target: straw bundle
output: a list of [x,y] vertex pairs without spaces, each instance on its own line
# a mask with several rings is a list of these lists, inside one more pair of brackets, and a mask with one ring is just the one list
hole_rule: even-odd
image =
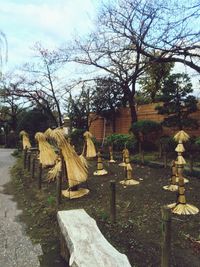
[[22,138],[23,149],[27,149],[26,148],[28,149],[32,147],[31,146],[28,133],[24,131],[21,131],[19,134],[21,138],[22,136]]
[[59,129],[54,129],[51,134],[51,138],[55,140],[56,141],[58,146],[61,150],[66,165],[68,177],[69,187],[73,187],[87,180],[88,172],[86,167],[82,162],[80,158],[72,147],[67,141],[63,133],[63,130]]
[[50,138],[51,134],[53,130],[50,128],[48,128],[44,133],[44,134],[46,138]]
[[189,140],[189,138],[190,138],[188,134],[182,130],[178,132],[174,137],[175,141],[177,142],[182,141],[180,142],[185,142]]
[[174,203],[167,206],[170,208],[171,208],[173,213],[180,215],[194,215],[198,213],[199,211],[199,209],[193,205],[189,204],[178,204]]
[[59,159],[57,159],[55,166],[49,170],[48,174],[47,179],[49,182],[52,181],[54,181],[57,177],[59,173],[61,170],[61,160]]
[[45,134],[40,132],[37,132],[35,135],[35,139],[37,140],[39,147],[39,161],[41,162],[42,166],[50,166],[54,165],[57,157],[56,153],[54,151],[49,143],[47,142]]
[[92,134],[88,131],[86,131],[83,136],[84,136],[86,143],[86,157],[89,158],[96,157],[96,150],[93,142],[91,138],[92,138]]

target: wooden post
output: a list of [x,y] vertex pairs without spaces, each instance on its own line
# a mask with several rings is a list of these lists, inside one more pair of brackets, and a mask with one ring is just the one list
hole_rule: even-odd
[[56,192],[57,190],[56,199],[57,205],[61,204],[61,199],[62,185],[62,171],[60,171],[57,177],[56,182]]
[[169,267],[170,265],[171,247],[171,210],[169,207],[165,206],[164,205],[161,209],[162,217],[162,243],[161,248],[162,246],[161,263],[161,267]]
[[30,151],[27,156],[27,169],[30,173],[31,163],[31,156]]
[[141,141],[139,141],[138,146],[139,154],[141,154],[142,150],[142,145]]
[[38,189],[40,190],[42,186],[42,165],[40,162],[39,166],[39,170],[38,179]]
[[35,160],[36,162],[35,156],[32,161],[32,173],[31,174],[33,180],[35,177]]
[[163,157],[162,156],[162,144],[163,143],[159,142],[159,158]]
[[142,149],[141,154],[141,161],[143,165],[144,163],[144,151]]
[[26,149],[25,147],[24,152],[23,164],[24,162],[23,166],[24,164],[24,169],[26,169],[26,165],[27,153],[27,147]]
[[163,156],[164,164],[164,168],[167,168],[167,153],[168,152],[164,151]]
[[112,223],[115,223],[116,221],[116,184],[114,180],[111,180],[110,183],[111,194],[110,201],[110,211],[111,219]]
[[60,148],[60,152],[61,164],[61,175],[63,182],[64,180],[64,178],[66,175],[65,163],[63,155],[61,150]]
[[191,153],[189,156],[189,164],[190,172],[193,172],[193,157]]

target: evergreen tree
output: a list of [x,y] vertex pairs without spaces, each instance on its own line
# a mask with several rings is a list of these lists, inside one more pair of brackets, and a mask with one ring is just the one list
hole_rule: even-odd
[[178,127],[180,130],[186,127],[198,127],[197,121],[191,118],[189,118],[189,114],[197,110],[197,102],[196,97],[190,94],[193,92],[192,85],[190,79],[188,75],[183,73],[176,73],[178,74],[173,74],[168,77],[164,82],[162,92],[161,101],[163,101],[163,106],[158,106],[157,109],[160,114],[168,115],[164,118],[163,125],[169,127]]
[[145,72],[145,76],[140,80],[140,83],[142,87],[142,91],[143,93],[146,97],[151,99],[151,102],[155,102],[156,100],[156,96],[160,93],[164,82],[166,78],[170,75],[170,71],[171,71],[174,65],[174,63],[158,63],[156,62],[149,65]]

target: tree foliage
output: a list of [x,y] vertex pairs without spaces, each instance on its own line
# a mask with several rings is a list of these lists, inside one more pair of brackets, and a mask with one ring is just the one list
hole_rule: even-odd
[[163,125],[169,127],[177,127],[182,130],[184,127],[198,127],[196,120],[189,118],[189,114],[197,110],[197,101],[194,95],[190,95],[193,91],[189,76],[183,73],[171,74],[165,81],[162,92],[161,101],[163,101],[163,105],[157,107],[159,114],[167,115],[163,122]]
[[155,102],[156,98],[157,95],[161,92],[163,84],[165,80],[170,74],[170,72],[174,65],[174,63],[159,63],[156,62],[149,64],[145,71],[144,77],[141,78],[140,83],[142,87],[142,93],[144,94],[151,99],[151,102]]
[[173,0],[164,2],[161,0],[156,1],[142,0],[121,0],[104,5],[97,22],[98,28],[85,40],[77,39],[71,55],[71,60],[81,64],[92,66],[101,70],[101,73],[107,73],[119,83],[129,103],[133,122],[137,120],[137,116],[135,108],[135,100],[136,84],[147,68],[154,63],[160,63],[179,62],[188,66],[199,72],[200,68],[198,64],[200,54],[198,53],[200,36],[198,28],[193,26],[199,24],[199,3],[195,0],[188,2],[177,1]]

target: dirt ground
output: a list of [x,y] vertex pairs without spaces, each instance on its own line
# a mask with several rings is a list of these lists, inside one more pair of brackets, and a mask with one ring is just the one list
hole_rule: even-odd
[[[135,186],[124,187],[118,182],[124,179],[124,170],[117,163],[113,164],[104,163],[104,168],[108,170],[108,174],[104,176],[94,176],[93,173],[96,168],[96,162],[90,160],[88,185],[90,190],[89,195],[76,200],[70,200],[63,198],[58,210],[68,209],[83,208],[87,211],[89,215],[95,218],[100,229],[109,242],[121,252],[127,255],[132,266],[143,267],[160,266],[161,252],[161,206],[175,202],[176,198],[176,193],[163,190],[161,186],[169,184],[170,173],[170,169],[158,168],[152,168],[145,166],[133,165],[133,175],[136,180],[140,180],[140,184]],[[56,219],[56,207],[55,198],[56,194],[55,183],[50,183],[45,182],[45,175],[43,178],[42,190],[37,190],[37,180],[32,180],[29,174],[22,170],[22,161],[19,161],[13,173],[14,177],[13,184],[15,187],[14,194],[18,201],[19,205],[23,206],[24,212],[23,219],[27,224],[27,231],[35,241],[42,243],[45,255],[41,261],[43,267],[50,266],[58,267],[65,266],[59,256],[58,241],[58,235]],[[186,267],[190,266],[195,267],[200,267],[200,250],[187,236],[200,240],[200,214],[185,216],[172,215],[172,243],[171,266]],[[191,180],[186,186],[186,198],[188,202],[200,208],[200,200],[199,196],[200,182],[199,178],[187,177]],[[110,220],[110,180],[116,180],[117,218],[116,224],[112,224]],[[67,187],[67,183],[63,183],[63,190]],[[51,265],[47,259],[51,255]]]

